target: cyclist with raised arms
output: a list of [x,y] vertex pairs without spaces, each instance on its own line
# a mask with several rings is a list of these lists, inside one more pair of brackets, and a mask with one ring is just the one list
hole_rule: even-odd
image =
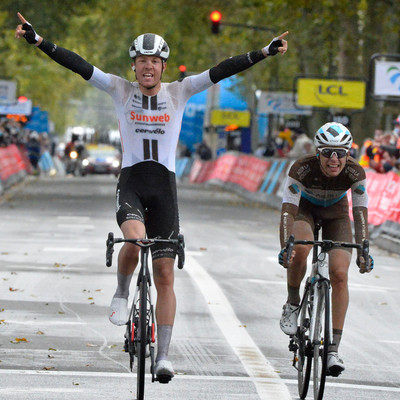
[[[116,191],[116,212],[117,220],[125,238],[155,237],[168,238],[178,238],[179,226],[175,171],[175,156],[185,104],[191,96],[208,88],[223,79],[243,71],[268,57],[287,52],[286,32],[272,40],[270,44],[259,50],[232,57],[203,72],[172,83],[161,83],[162,75],[166,68],[170,50],[164,39],[158,35],[151,33],[142,34],[135,39],[128,49],[137,82],[132,82],[100,70],[75,53],[60,47],[40,37],[22,15],[17,13],[21,23],[16,29],[15,38],[25,38],[28,43],[35,45],[56,62],[80,75],[92,85],[108,93],[113,99],[119,123],[123,153],[122,168]],[[172,365],[168,358],[168,352],[176,310],[176,301],[173,287],[174,279],[173,267],[177,249],[170,246],[153,245],[152,252],[154,280],[157,291],[157,301],[156,308],[158,345],[155,372],[157,376],[165,375],[172,377],[174,373]],[[128,317],[127,305],[131,278],[138,261],[139,248],[131,244],[124,244],[119,253],[117,278],[118,286],[111,303],[109,319],[114,325],[125,325]]]
[[[347,191],[351,190],[356,243],[362,244],[363,240],[368,238],[368,199],[366,189],[366,177],[364,169],[349,154],[353,140],[350,131],[340,123],[330,122],[322,126],[315,134],[314,141],[317,151],[315,156],[307,156],[299,159],[291,167],[285,184],[281,212],[280,235],[281,251],[279,255],[279,263],[287,269],[287,283],[288,297],[283,309],[280,325],[282,331],[288,335],[294,335],[297,330],[298,307],[300,300],[299,288],[306,272],[308,255],[312,246],[297,245],[290,260],[286,259],[285,245],[290,235],[294,235],[296,240],[312,240],[315,220],[322,220],[322,238],[335,241],[352,242],[352,232],[347,195]],[[338,355],[338,351],[349,301],[348,286],[348,271],[351,259],[351,249],[340,248],[329,251],[329,270],[332,287],[332,307],[333,341],[328,350],[328,375],[337,376],[345,369],[343,361]],[[373,259],[364,260],[359,250],[356,261],[361,273],[370,272],[373,267]]]

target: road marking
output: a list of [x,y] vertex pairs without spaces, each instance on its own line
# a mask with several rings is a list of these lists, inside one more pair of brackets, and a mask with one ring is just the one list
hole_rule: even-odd
[[250,336],[241,322],[237,317],[228,300],[221,289],[215,281],[207,272],[193,257],[189,256],[185,265],[185,269],[196,283],[208,304],[211,313],[227,341],[242,363],[246,371],[255,384],[258,394],[262,400],[275,400],[280,399],[290,400],[291,396],[287,387],[279,377],[271,365]]
[[68,220],[68,221],[72,220],[81,221],[79,222],[85,221],[89,221],[91,218],[88,216],[57,216],[57,219],[60,220]]
[[88,224],[57,224],[57,228],[64,229],[75,229],[78,231],[85,229],[89,229],[93,230],[95,228],[94,225]]
[[68,247],[45,247],[44,246],[43,251],[54,252],[88,252],[89,248]]
[[[34,370],[6,369],[0,369],[0,375],[34,375],[63,376],[103,378],[122,378],[131,379],[135,372],[128,372],[90,371],[56,371]],[[273,384],[285,382],[283,383],[290,385],[297,385],[297,380],[293,379],[269,378],[259,377],[259,378],[244,376],[220,376],[198,375],[181,375],[177,373],[173,380],[190,380],[213,381],[232,381],[255,382]],[[326,382],[326,386],[333,387],[351,389],[353,390],[360,389],[368,391],[378,391],[400,393],[400,388],[392,386],[381,386],[352,383]],[[31,388],[27,389],[13,388],[0,388],[0,392],[18,390],[35,392],[36,391],[62,391],[62,388]],[[151,374],[146,374],[146,379],[151,380]],[[312,387],[312,380],[310,384]]]

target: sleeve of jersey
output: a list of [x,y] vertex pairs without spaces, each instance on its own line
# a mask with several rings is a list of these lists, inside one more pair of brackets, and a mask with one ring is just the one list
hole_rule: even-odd
[[366,188],[366,179],[361,180],[355,183],[351,186],[352,202],[352,206],[355,207],[363,207],[367,208],[368,206],[368,196]]
[[209,73],[211,81],[215,84],[221,80],[236,74],[245,70],[257,63],[265,58],[261,50],[253,51],[246,54],[235,56],[225,60],[210,69]]
[[95,87],[101,90],[108,92],[111,86],[111,78],[109,74],[105,73],[96,67],[94,67],[93,73],[90,79],[89,78],[89,83]]
[[62,48],[44,39],[41,44],[37,47],[43,52],[59,64],[82,76],[85,80],[89,80],[93,73],[94,67],[80,56],[72,51]]
[[283,193],[282,203],[289,203],[298,206],[300,201],[301,195],[302,190],[304,190],[304,188],[303,184],[289,176],[287,176],[284,186]]

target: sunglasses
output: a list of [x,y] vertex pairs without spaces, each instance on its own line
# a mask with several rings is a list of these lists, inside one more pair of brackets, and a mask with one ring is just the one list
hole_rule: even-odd
[[332,158],[333,155],[336,155],[337,158],[340,159],[344,157],[348,154],[348,150],[347,149],[339,148],[321,148],[320,150],[320,154],[327,158]]

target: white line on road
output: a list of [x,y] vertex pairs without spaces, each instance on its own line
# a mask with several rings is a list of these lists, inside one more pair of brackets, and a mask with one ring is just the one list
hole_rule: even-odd
[[75,229],[81,231],[79,230],[88,229],[94,229],[94,225],[84,224],[57,224],[57,228],[64,229]]
[[44,246],[43,251],[50,252],[88,252],[89,250],[89,248],[85,248],[69,247],[45,247]]
[[226,339],[242,363],[246,371],[255,384],[258,394],[262,400],[290,400],[291,396],[286,386],[275,371],[269,362],[260,350],[237,317],[231,305],[221,289],[215,281],[199,263],[194,258],[189,256],[185,265],[185,269],[200,289],[209,306],[212,315]]
[[[35,375],[62,376],[103,378],[121,378],[132,379],[132,372],[120,373],[122,372],[96,371],[55,371],[33,370],[5,369],[0,369],[0,375]],[[214,381],[237,381],[267,383],[269,384],[284,383],[288,385],[297,385],[297,380],[293,379],[270,378],[260,377],[259,378],[243,376],[220,376],[198,375],[182,375],[176,374],[173,380],[191,380]],[[368,385],[354,383],[326,382],[326,386],[332,387],[353,389],[355,390],[360,389],[368,391],[378,391],[400,393],[400,387]],[[62,388],[45,388],[33,388],[25,389],[32,392],[39,391],[62,391]],[[0,393],[7,391],[19,390],[15,388],[0,388]],[[146,374],[146,379],[151,380],[151,374]]]

